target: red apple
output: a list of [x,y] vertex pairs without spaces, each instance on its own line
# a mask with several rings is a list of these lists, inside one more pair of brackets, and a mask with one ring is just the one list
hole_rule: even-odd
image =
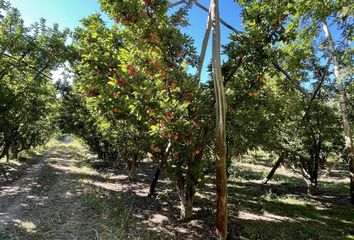
[[166,119],[171,120],[175,118],[174,114],[173,113],[169,114],[166,113],[165,116]]
[[265,78],[264,75],[259,75],[258,80],[259,82],[264,83],[265,82]]
[[129,64],[126,66],[127,70],[131,70],[135,68],[130,64]]
[[177,83],[175,82],[171,82],[171,85],[170,83],[171,88],[175,88],[177,85]]
[[151,149],[155,152],[159,152],[162,150],[157,146],[156,146]]
[[125,82],[123,78],[118,78],[117,82],[120,86],[124,85],[124,81]]
[[134,68],[130,70],[129,73],[131,77],[135,77],[136,73],[136,72],[135,68]]
[[160,66],[158,62],[154,62],[153,65],[156,69],[157,68]]
[[122,111],[118,108],[114,108],[112,109],[113,113],[120,113]]
[[157,40],[158,38],[158,36],[156,32],[154,32],[150,34],[150,39],[153,40]]
[[161,74],[162,77],[164,77],[168,75],[168,72],[166,71],[162,71]]

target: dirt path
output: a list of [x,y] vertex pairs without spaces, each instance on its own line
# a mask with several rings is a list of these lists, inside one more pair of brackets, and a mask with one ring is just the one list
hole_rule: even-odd
[[115,191],[105,188],[112,185],[112,180],[103,174],[98,172],[86,164],[89,151],[75,141],[71,143],[61,142],[57,143],[38,159],[35,164],[29,167],[19,179],[6,185],[0,186],[0,239],[22,239],[26,240],[33,239],[136,239],[133,235],[137,232],[131,225],[131,209],[125,205],[121,199],[119,192],[122,188],[119,183],[115,184]]
[[47,153],[40,157],[39,161],[28,169],[26,171],[22,177],[14,182],[12,184],[0,187],[0,232],[4,230],[9,223],[18,216],[23,213],[26,203],[28,195],[33,188],[36,184],[36,181],[39,175],[41,170],[46,163],[46,160],[52,156]]
[[91,213],[82,199],[83,187],[79,184],[77,184],[75,176],[71,173],[71,166],[77,159],[73,158],[69,148],[63,144],[62,146],[52,148],[42,155],[36,164],[27,169],[23,176],[16,181],[8,185],[1,187],[0,198],[0,239],[79,239],[88,239],[94,232],[91,228],[89,233],[81,228],[86,222],[84,219]]

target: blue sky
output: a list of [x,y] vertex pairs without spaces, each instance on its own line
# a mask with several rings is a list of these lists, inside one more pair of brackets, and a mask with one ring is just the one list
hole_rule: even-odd
[[[58,23],[61,28],[67,27],[73,29],[81,24],[79,20],[95,12],[101,12],[99,4],[97,0],[10,0],[10,3],[15,7],[19,9],[26,24],[30,24],[36,21],[41,17],[46,19],[48,24]],[[192,36],[195,40],[195,44],[199,53],[205,30],[207,18],[207,13],[197,7],[194,7],[190,13],[190,20],[191,26],[183,31]],[[240,10],[233,0],[222,0],[220,4],[220,14],[223,19],[237,29],[241,29],[241,24]],[[206,70],[206,67],[211,58],[210,40],[202,74],[202,81],[206,81],[208,77]],[[221,40],[223,44],[227,43],[230,32],[227,28],[223,27],[221,28],[222,36]],[[201,0],[198,2],[209,8],[209,0]],[[56,79],[58,76],[54,76]],[[58,73],[53,74],[57,75]]]

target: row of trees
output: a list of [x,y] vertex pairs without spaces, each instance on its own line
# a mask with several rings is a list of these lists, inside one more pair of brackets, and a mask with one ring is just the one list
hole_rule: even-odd
[[[244,10],[243,15],[246,31],[233,36],[234,41],[226,47],[227,55],[235,57],[227,62],[227,67],[234,66],[239,66],[235,74],[231,77],[227,77],[227,84],[233,89],[242,82],[246,82],[245,87],[249,89],[248,95],[258,95],[257,102],[249,105],[241,99],[242,92],[238,92],[228,100],[235,99],[234,106],[241,108],[237,115],[247,120],[244,125],[240,124],[242,119],[235,120],[241,130],[245,125],[245,130],[255,129],[256,139],[250,138],[253,146],[246,141],[245,147],[239,146],[238,150],[251,147],[261,147],[269,151],[277,153],[279,159],[268,177],[268,181],[280,163],[287,161],[293,169],[301,174],[308,185],[309,193],[315,194],[319,169],[330,153],[335,153],[347,159],[352,171],[352,148],[350,143],[344,144],[342,134],[343,125],[339,119],[342,115],[344,126],[349,125],[348,117],[345,118],[347,106],[338,108],[338,95],[342,98],[344,89],[339,89],[340,83],[344,85],[345,79],[351,79],[350,71],[343,71],[339,79],[334,73],[339,60],[342,68],[348,68],[352,66],[351,46],[346,43],[352,36],[352,26],[342,14],[348,15],[345,2],[338,3],[332,2],[325,6],[316,1],[308,1],[297,4],[289,0],[287,4],[279,3],[273,3],[273,7],[269,9],[269,2],[252,3],[243,1]],[[321,26],[327,26],[326,20],[330,18],[336,32],[341,35],[338,48],[332,48],[333,40],[329,38],[328,29],[323,33]],[[252,119],[258,119],[253,123],[260,124],[258,128],[249,128],[246,122],[253,122]],[[257,79],[255,66],[262,69],[263,73]],[[244,106],[256,106],[261,104],[257,109],[246,107],[246,114],[242,114]],[[251,90],[250,86],[265,85],[259,89]],[[262,65],[250,64],[246,61],[255,60]],[[248,79],[255,79],[259,80],[250,84]],[[344,133],[347,139],[349,130]],[[244,136],[233,135],[238,139]],[[251,116],[250,120],[243,115]],[[251,56],[254,51],[257,56]],[[341,100],[342,105],[347,101]]]
[[0,3],[0,158],[16,158],[21,151],[44,144],[50,137],[53,131],[57,129],[55,122],[58,117],[57,112],[57,108],[56,93],[50,77],[50,71],[55,69],[67,59],[67,48],[65,44],[69,31],[60,31],[57,25],[51,27],[47,27],[43,19],[29,27],[24,26],[23,20],[20,17],[18,10],[10,6],[8,2],[1,0]]
[[[83,137],[90,146],[104,158],[111,161],[123,160],[127,164],[130,180],[135,180],[135,169],[139,161],[149,156],[153,159],[159,173],[162,168],[167,170],[178,190],[181,201],[181,217],[188,220],[192,215],[192,204],[196,186],[202,175],[201,167],[208,162],[201,160],[212,157],[211,150],[213,133],[212,115],[213,96],[210,88],[198,84],[187,71],[187,65],[195,67],[197,60],[191,38],[180,32],[179,28],[190,4],[171,16],[167,15],[169,4],[166,0],[153,3],[114,3],[101,1],[102,7],[117,23],[108,28],[97,13],[83,20],[83,28],[76,28],[73,45],[78,57],[73,66],[75,74],[75,88],[63,98],[63,101],[71,100],[72,104],[63,104],[65,112],[68,106],[78,103],[82,110],[81,116],[74,106],[73,114],[62,114],[63,126],[74,126],[70,122],[76,124],[75,133]],[[150,195],[153,194],[154,185],[153,183]],[[66,119],[68,115],[72,119]]]
[[[170,1],[116,2],[101,0],[102,9],[116,21],[113,26],[107,26],[97,13],[83,20],[83,28],[76,29],[74,45],[78,58],[74,65],[76,75],[73,93],[78,98],[85,113],[71,122],[80,123],[82,127],[76,129],[92,148],[109,161],[126,161],[130,178],[134,180],[134,170],[138,161],[151,155],[157,168],[156,177],[162,167],[166,169],[179,190],[181,200],[182,218],[191,218],[192,204],[196,186],[204,173],[209,172],[215,157],[213,151],[215,147],[215,125],[213,82],[200,83],[198,78],[188,74],[187,67],[197,67],[201,63],[196,56],[192,40],[179,30],[188,23],[187,12],[195,1],[180,1],[178,7]],[[343,96],[343,90],[339,87],[348,85],[351,81],[352,49],[347,43],[353,36],[349,2],[331,2],[325,6],[318,1],[308,1],[297,3],[289,0],[286,4],[270,1],[238,1],[243,10],[244,33],[233,29],[232,40],[224,49],[228,59],[223,65],[224,86],[228,102],[227,113],[227,154],[229,162],[234,154],[241,154],[250,149],[260,147],[279,156],[270,177],[282,162],[287,162],[293,170],[300,173],[308,185],[309,194],[315,194],[319,169],[331,153],[348,160],[353,172],[353,163],[347,126],[343,136],[343,127],[348,125],[347,106],[339,108],[338,96]],[[341,35],[335,47],[326,22],[333,24],[332,30]],[[341,77],[335,75],[335,69],[341,69]]]

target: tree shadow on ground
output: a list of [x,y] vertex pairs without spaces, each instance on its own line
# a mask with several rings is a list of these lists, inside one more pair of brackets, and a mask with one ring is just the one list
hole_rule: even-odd
[[[338,192],[324,186],[319,189],[319,196],[309,197],[304,182],[299,178],[277,173],[272,183],[266,185],[261,182],[264,176],[263,172],[241,167],[236,173],[240,179],[231,180],[229,186],[230,239],[239,239],[243,236],[252,239],[340,239],[353,233],[354,221],[352,217],[353,212],[348,204],[344,204],[348,198],[347,194],[338,195]],[[123,186],[119,189],[113,189],[112,193],[119,194],[124,205],[132,209],[132,217],[137,233],[136,238],[143,232],[152,238],[152,236],[170,239],[213,239],[215,222],[215,180],[212,176],[207,178],[204,186],[199,187],[195,198],[193,219],[189,222],[179,221],[179,202],[175,187],[169,182],[166,176],[162,176],[158,184],[156,198],[146,198],[148,188],[153,176],[154,170],[149,164],[141,163],[138,168],[138,183],[130,183],[126,177],[114,179],[113,183]],[[96,183],[94,185],[107,190],[106,186]],[[166,197],[162,199],[158,196],[162,195]],[[123,177],[126,172],[120,172]]]
[[327,195],[321,195],[314,197],[307,196],[305,186],[300,187],[277,185],[265,185],[261,183],[247,181],[234,183],[230,187],[230,204],[238,204],[238,214],[235,218],[235,222],[241,226],[242,235],[251,239],[343,239],[351,234],[354,235],[354,213],[348,202],[348,198],[340,201],[325,201],[326,198],[335,198],[339,199],[333,192],[325,191]]
[[0,187],[6,185],[10,184],[21,177],[25,172],[27,168],[33,165],[37,164],[40,156],[33,152],[29,152],[28,156],[21,156],[17,159],[13,159],[7,162],[0,162]]
[[155,168],[146,163],[140,163],[137,172],[137,182],[133,183],[129,181],[125,174],[124,170],[117,176],[125,176],[116,178],[119,170],[116,170],[116,175],[112,176],[108,183],[104,178],[99,179],[94,177],[82,175],[77,177],[91,178],[90,184],[100,189],[100,191],[107,191],[108,194],[118,194],[123,204],[132,210],[132,219],[135,230],[132,234],[136,239],[148,233],[149,239],[202,239],[204,238],[209,239],[213,236],[214,220],[213,214],[214,204],[213,198],[202,198],[196,197],[195,202],[195,212],[191,221],[184,222],[179,219],[180,214],[179,201],[175,188],[168,180],[165,173],[162,173],[156,188],[156,193],[155,197],[147,197],[149,191],[149,187],[155,171]]
[[[76,169],[72,169],[64,162],[69,159],[59,160],[64,157],[59,153],[50,161],[57,167],[48,164],[31,194],[31,205],[36,206],[19,219],[22,223],[12,225],[12,232],[27,239],[54,239],[58,236],[92,238],[111,239],[115,238],[124,239],[214,239],[215,213],[215,178],[211,176],[206,176],[204,185],[198,187],[194,203],[194,214],[191,221],[185,222],[179,220],[179,201],[175,186],[168,179],[164,172],[156,188],[156,196],[152,198],[147,197],[149,186],[155,171],[154,167],[147,163],[140,163],[137,170],[137,182],[133,183],[129,181],[123,168],[106,171],[83,170],[86,165],[82,164],[83,158],[70,163]],[[262,171],[254,171],[248,168],[240,168],[229,181],[229,221],[230,239],[262,239],[343,239],[353,233],[354,226],[353,209],[346,203],[348,196],[344,194],[340,195],[334,186],[324,185],[320,187],[319,196],[312,197],[306,196],[306,186],[299,180],[285,174],[278,174],[275,180],[266,185],[261,182],[264,175]],[[45,187],[55,185],[59,181],[64,181],[61,187]],[[113,229],[118,230],[113,232],[107,231],[107,225]],[[57,212],[49,206],[58,205]],[[56,229],[52,226],[63,226]],[[37,218],[45,212],[44,216]],[[6,236],[0,234],[0,238]]]

